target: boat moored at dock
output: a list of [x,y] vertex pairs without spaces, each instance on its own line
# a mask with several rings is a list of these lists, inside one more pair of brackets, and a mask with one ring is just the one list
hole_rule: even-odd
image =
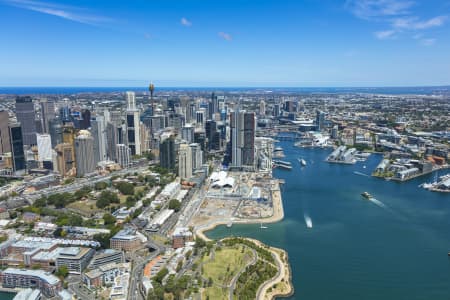
[[279,167],[284,169],[291,170],[292,168],[292,164],[289,162],[278,160],[273,160],[273,166],[275,167]]

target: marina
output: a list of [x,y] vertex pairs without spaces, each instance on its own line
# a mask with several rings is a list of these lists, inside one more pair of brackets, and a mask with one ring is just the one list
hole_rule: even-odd
[[441,176],[438,181],[435,177],[435,181],[432,183],[425,183],[419,186],[430,191],[448,193],[450,193],[450,174],[446,174],[448,175]]
[[354,148],[347,149],[347,147],[345,146],[340,146],[334,150],[326,159],[326,161],[330,163],[351,164],[355,164],[357,160],[356,160],[355,156],[357,152],[358,151]]
[[277,167],[288,170],[292,170],[292,164],[290,162],[278,160],[273,160],[273,166],[276,167]]

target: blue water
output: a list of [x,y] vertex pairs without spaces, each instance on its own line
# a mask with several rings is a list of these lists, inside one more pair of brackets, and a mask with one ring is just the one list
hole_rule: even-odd
[[[247,87],[157,87],[155,91],[215,91],[215,90],[227,92],[232,91],[239,91],[243,92],[248,91],[268,91],[290,93],[302,93],[306,94],[317,93],[356,93],[385,94],[398,95],[402,94],[439,95],[443,94],[450,95],[450,86],[439,86],[435,87],[297,87],[288,87],[284,88],[280,87],[267,87],[263,88]],[[148,87],[143,86],[141,87],[0,87],[0,94],[56,94],[65,95],[81,93],[95,93],[102,92],[107,93],[111,92],[138,91],[148,91]]]
[[[382,158],[378,155],[372,155],[367,162],[350,165],[329,164],[323,161],[331,150],[319,149],[300,149],[293,146],[291,142],[281,142],[287,158],[295,167],[292,171],[276,170],[275,176],[287,180],[282,192],[286,219],[278,223],[269,225],[267,229],[261,230],[258,225],[235,225],[231,228],[221,226],[207,233],[208,237],[219,238],[232,234],[252,237],[274,246],[287,249],[292,268],[295,293],[290,299],[323,300],[332,299],[359,300],[398,299],[419,300],[427,299],[440,300],[450,300],[450,260],[447,255],[450,250],[450,194],[431,193],[418,187],[420,183],[432,181],[432,175],[404,183],[392,182],[355,174],[354,171],[369,174]],[[377,199],[373,202],[362,198],[360,194],[365,191],[370,193]],[[313,228],[307,229],[304,214],[311,216]],[[304,158],[309,164],[302,169],[297,160],[298,156]]]

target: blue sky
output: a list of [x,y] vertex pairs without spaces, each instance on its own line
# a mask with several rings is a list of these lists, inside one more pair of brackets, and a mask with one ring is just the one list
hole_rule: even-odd
[[138,1],[100,0],[62,1],[0,0],[0,86],[142,86],[151,80],[160,86],[282,86],[289,87],[450,85],[450,0],[291,0],[229,0],[225,1],[199,0],[142,0]]

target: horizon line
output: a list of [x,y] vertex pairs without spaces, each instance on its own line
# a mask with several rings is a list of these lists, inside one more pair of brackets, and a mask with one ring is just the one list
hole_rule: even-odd
[[[213,85],[209,86],[207,85],[203,86],[187,85],[171,86],[167,85],[155,86],[157,87],[166,89],[169,88],[203,88],[207,89],[216,88],[224,88],[228,89],[233,88],[247,88],[256,89],[271,88],[269,89],[292,88],[299,89],[303,88],[308,89],[313,88],[317,89],[324,88],[337,88],[341,89],[352,88],[358,89],[363,88],[431,88],[450,87],[450,84],[440,84],[436,85],[373,85],[353,86],[349,85],[341,86],[335,86],[331,85],[327,86],[269,86],[271,85],[263,86],[254,86],[250,85],[246,86],[232,85],[217,86]],[[0,89],[17,88],[31,89],[34,88],[137,88],[148,89],[148,86],[120,85],[117,86],[85,85],[28,85],[24,86],[20,85],[12,85],[10,86],[0,86]]]

